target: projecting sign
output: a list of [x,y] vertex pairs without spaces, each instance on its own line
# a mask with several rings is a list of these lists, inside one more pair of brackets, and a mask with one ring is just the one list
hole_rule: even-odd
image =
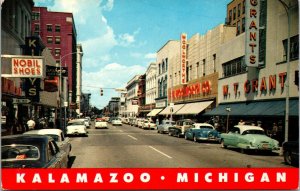
[[31,102],[31,100],[29,99],[21,99],[13,98],[13,104],[27,104]]
[[181,84],[186,84],[186,69],[187,53],[187,34],[183,33],[182,33],[180,37],[180,60],[181,76]]
[[39,58],[33,58],[35,57],[30,58],[26,57],[18,57],[16,58],[12,58],[11,62],[12,66],[12,75],[13,77],[17,77],[34,78],[34,77],[39,78],[43,77],[43,59]]
[[258,67],[259,61],[259,15],[260,7],[259,0],[246,0],[246,5],[245,10],[246,8],[245,21],[245,31],[246,35],[245,36],[246,40],[245,53],[245,61],[247,66],[250,67]]

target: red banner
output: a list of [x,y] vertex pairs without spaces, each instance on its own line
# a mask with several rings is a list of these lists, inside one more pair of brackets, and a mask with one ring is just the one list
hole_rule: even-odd
[[223,190],[227,189],[232,190],[266,190],[270,189],[283,190],[295,190],[299,188],[299,168],[102,168],[76,168],[74,169],[2,169],[2,185],[3,189],[14,190],[101,190],[139,190],[143,189],[156,190],[179,190],[183,189],[190,190],[219,189]]

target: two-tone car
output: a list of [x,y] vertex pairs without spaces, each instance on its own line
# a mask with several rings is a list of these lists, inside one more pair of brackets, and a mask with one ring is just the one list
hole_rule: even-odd
[[236,126],[232,127],[228,133],[222,133],[221,136],[221,145],[223,148],[232,147],[239,148],[243,154],[246,151],[252,150],[259,151],[272,151],[279,150],[279,143],[278,141],[267,136],[263,128],[257,126],[247,125],[234,125]]
[[108,125],[106,121],[104,120],[106,119],[100,118],[96,118],[95,121],[95,129],[102,128],[108,128]]
[[24,133],[22,134],[29,135],[47,135],[52,137],[56,142],[60,149],[66,152],[68,156],[68,158],[70,157],[70,153],[72,148],[71,144],[70,139],[69,137],[65,137],[63,131],[60,129],[38,129],[36,130],[31,130]]
[[215,128],[215,127],[208,123],[194,123],[191,128],[186,131],[184,136],[186,140],[194,140],[195,142],[202,141],[210,141],[219,142],[220,140],[220,132],[218,132]]
[[176,121],[166,120],[162,120],[161,124],[157,125],[157,132],[160,133],[168,133],[170,127],[174,127],[176,123],[174,122]]
[[1,167],[4,168],[68,168],[68,157],[66,152],[60,149],[56,142],[52,137],[44,135],[22,135],[16,135],[4,136],[1,138],[2,142],[1,149]]
[[66,135],[80,135],[87,136],[88,133],[87,128],[85,124],[85,121],[81,119],[75,119],[70,121],[69,121],[66,128]]

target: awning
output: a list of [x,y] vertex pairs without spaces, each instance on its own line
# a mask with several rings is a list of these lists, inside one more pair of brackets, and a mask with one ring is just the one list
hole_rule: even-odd
[[184,106],[175,113],[175,115],[184,115],[193,114],[197,114],[204,110],[205,109],[214,102],[212,101],[206,101],[202,102],[198,102],[185,104]]
[[[272,100],[270,101],[259,101],[251,102],[235,103],[221,104],[212,110],[204,114],[205,115],[227,115],[228,113],[225,108],[230,108],[230,115],[241,116],[284,116],[285,114],[285,104],[286,104],[285,100]],[[289,101],[289,115],[292,116],[299,116],[299,100],[297,99],[292,99],[290,100]]]
[[162,109],[153,109],[152,111],[147,114],[147,116],[152,117],[157,115]]
[[[164,110],[159,113],[159,115],[170,115],[171,114],[171,110],[170,106],[167,106]],[[177,104],[179,105],[175,105],[173,106],[173,110],[172,114],[174,114],[186,104]]]

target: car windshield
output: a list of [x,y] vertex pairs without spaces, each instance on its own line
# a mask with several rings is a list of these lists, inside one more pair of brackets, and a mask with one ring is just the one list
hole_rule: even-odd
[[175,125],[175,122],[174,121],[170,122],[172,121],[167,121],[166,124],[171,125],[169,124],[174,125]]
[[258,134],[265,135],[264,131],[260,130],[247,130],[243,132],[242,135],[251,134]]
[[10,145],[5,145],[1,147],[1,161],[9,161],[28,160],[38,160],[40,157],[40,153],[39,149],[35,146],[31,145],[23,145],[17,144],[14,144]]
[[54,134],[47,134],[45,135],[52,137],[57,143],[59,140],[59,136]]
[[68,123],[69,126],[78,125],[83,125],[84,123],[84,121],[73,121]]
[[213,127],[205,125],[202,125],[198,127],[202,128],[213,129]]

